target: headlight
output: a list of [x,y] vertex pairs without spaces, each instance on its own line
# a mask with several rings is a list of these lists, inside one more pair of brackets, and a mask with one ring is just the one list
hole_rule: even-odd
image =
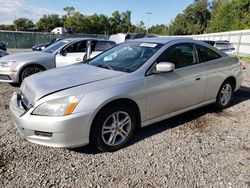
[[0,62],[0,66],[5,67],[9,67],[14,66],[12,65],[16,62],[14,61],[7,61],[5,62]]
[[71,96],[53,100],[46,102],[42,104],[35,109],[32,114],[36,115],[47,116],[63,116],[71,114],[74,110],[80,101],[82,97],[82,95],[78,95],[80,96]]

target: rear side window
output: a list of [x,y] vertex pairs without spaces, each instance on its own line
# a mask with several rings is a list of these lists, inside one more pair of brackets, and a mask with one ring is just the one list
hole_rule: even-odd
[[95,46],[94,49],[94,51],[105,51],[109,49],[115,45],[115,43],[111,41],[98,41]]
[[186,43],[182,44],[178,44],[170,47],[158,58],[157,62],[170,62],[174,64],[176,69],[185,67],[193,65],[197,63],[198,63],[196,56],[196,52],[193,44],[191,43]]
[[199,55],[200,59],[201,62],[205,62],[221,58],[221,56],[212,50],[204,46],[200,45],[196,45]]

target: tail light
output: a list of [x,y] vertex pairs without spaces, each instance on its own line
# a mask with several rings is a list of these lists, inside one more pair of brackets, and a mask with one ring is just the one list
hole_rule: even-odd
[[246,64],[242,62],[240,62],[240,66],[242,70],[245,69],[246,69]]

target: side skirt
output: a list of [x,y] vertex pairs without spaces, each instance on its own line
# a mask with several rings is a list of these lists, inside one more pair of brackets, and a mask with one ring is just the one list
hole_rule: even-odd
[[215,103],[216,101],[216,99],[214,99],[203,103],[201,103],[197,105],[192,106],[181,110],[177,111],[167,114],[166,114],[162,116],[147,120],[141,123],[141,127],[145,127],[151,124],[165,120],[183,113],[199,108],[203,106],[204,106]]

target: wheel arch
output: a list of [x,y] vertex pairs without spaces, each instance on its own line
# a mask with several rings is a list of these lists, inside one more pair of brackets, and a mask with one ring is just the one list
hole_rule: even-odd
[[236,89],[237,81],[235,77],[234,76],[230,76],[224,80],[222,84],[227,81],[232,81],[234,87],[234,91]]
[[44,71],[48,69],[44,66],[40,64],[36,63],[28,63],[30,64],[26,64],[19,68],[18,75],[19,83],[21,80],[21,75],[25,68],[32,66],[37,66],[41,68],[42,68],[43,72]]
[[131,106],[134,111],[136,115],[136,129],[140,128],[141,126],[141,114],[139,106],[135,101],[129,98],[119,98],[117,99],[113,99],[112,101],[108,101],[107,103],[100,107],[100,108],[94,116],[92,120],[90,129],[89,138],[90,143],[91,141],[91,136],[93,132],[94,126],[93,126],[97,117],[102,113],[102,111],[112,105],[119,104],[125,104]]

